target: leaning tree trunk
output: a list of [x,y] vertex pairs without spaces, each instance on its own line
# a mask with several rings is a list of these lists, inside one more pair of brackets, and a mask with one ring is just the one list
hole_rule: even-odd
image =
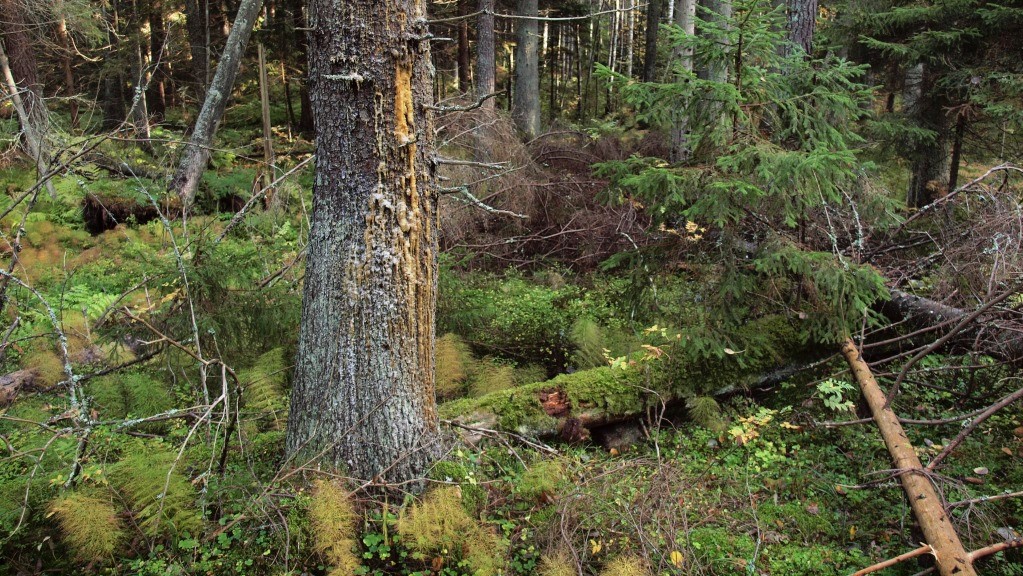
[[964,548],[945,508],[943,498],[939,495],[903,429],[898,417],[888,405],[886,398],[852,340],[848,340],[840,347],[855,379],[859,384],[891,456],[909,502],[927,543],[933,550],[939,573],[943,576],[967,576],[976,575],[969,555]]
[[518,14],[524,18],[517,21],[517,43],[515,53],[515,86],[512,115],[517,127],[528,141],[539,135],[541,109],[540,100],[538,38],[538,0],[518,0]]
[[312,0],[310,7],[310,77],[316,128],[316,175],[302,317],[287,437],[287,452],[297,465],[313,460],[341,469],[355,478],[390,484],[420,479],[437,454],[438,427],[434,391],[434,323],[437,275],[437,192],[430,158],[433,130],[430,108],[431,70],[424,0]]
[[194,201],[199,182],[210,155],[210,148],[234,85],[235,78],[240,67],[243,54],[254,24],[262,5],[262,0],[243,0],[207,94],[190,139],[184,150],[177,170],[169,185],[170,191],[179,195],[182,202],[182,210],[187,211]]
[[[1,11],[0,22],[0,70],[4,87],[9,92],[22,132],[24,149],[36,164],[40,177],[47,172],[50,160],[50,152],[48,142],[48,116],[42,96],[42,88],[39,82],[37,64],[30,30],[21,13],[22,9],[12,0],[0,0]],[[46,180],[46,187],[52,197],[56,196],[52,181]]]

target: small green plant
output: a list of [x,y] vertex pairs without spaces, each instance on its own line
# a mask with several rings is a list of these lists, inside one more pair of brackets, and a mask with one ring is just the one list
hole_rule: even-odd
[[849,395],[855,392],[856,388],[851,384],[843,380],[838,380],[829,378],[821,382],[817,385],[817,389],[824,404],[830,410],[843,412],[854,410],[854,402],[849,399]]

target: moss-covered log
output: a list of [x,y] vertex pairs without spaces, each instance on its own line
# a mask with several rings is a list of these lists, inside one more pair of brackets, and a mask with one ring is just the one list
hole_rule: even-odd
[[758,334],[762,347],[755,356],[750,350],[697,361],[687,361],[678,353],[676,358],[621,368],[602,367],[558,376],[550,380],[494,392],[480,397],[456,400],[440,405],[441,417],[464,425],[498,429],[536,437],[559,437],[570,442],[586,438],[592,429],[641,417],[651,408],[675,404],[696,396],[725,395],[779,381],[792,375],[793,371],[784,369],[788,365],[819,356],[821,347],[801,343],[795,330],[782,317],[772,317],[747,325],[747,330]]

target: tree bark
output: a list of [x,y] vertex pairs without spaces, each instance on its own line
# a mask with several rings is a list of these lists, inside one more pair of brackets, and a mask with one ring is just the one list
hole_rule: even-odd
[[57,34],[61,51],[61,63],[64,74],[65,85],[64,90],[68,100],[70,120],[70,125],[72,129],[77,129],[79,125],[79,104],[77,98],[77,92],[74,74],[73,74],[71,46],[67,28],[66,20],[62,17],[57,24]]
[[162,1],[158,0],[152,3],[149,13],[150,35],[150,58],[153,63],[152,77],[147,92],[147,103],[150,114],[156,122],[162,122],[165,116],[167,105],[166,84],[170,79],[167,50],[165,48],[167,37],[164,18]]
[[[687,162],[692,154],[689,139],[689,130],[687,110],[689,103],[684,103],[678,111],[678,116],[671,128],[669,160],[675,164]],[[677,0],[678,5],[674,11],[675,23],[686,35],[692,37],[695,33],[696,7],[696,0]],[[683,71],[691,73],[693,69],[693,49],[688,47],[679,46],[674,49],[673,54]],[[672,0],[673,4],[676,0]]]
[[310,77],[316,128],[316,174],[302,317],[286,445],[289,456],[297,465],[313,460],[341,469],[354,478],[389,484],[420,480],[437,455],[438,428],[434,391],[434,336],[437,270],[437,190],[430,156],[434,129],[430,112],[431,72],[424,0],[311,0]]
[[912,445],[907,439],[899,419],[887,404],[885,397],[852,340],[847,340],[842,346],[841,350],[862,390],[897,470],[911,507],[927,542],[934,550],[939,573],[943,576],[970,576],[975,574],[969,555],[964,548],[944,508],[943,501],[928,477]]
[[189,45],[191,70],[196,90],[196,99],[201,102],[206,99],[206,91],[210,81],[210,66],[209,37],[208,0],[185,0],[186,28]]
[[466,93],[471,91],[471,66],[468,19],[466,17],[470,12],[470,0],[458,0],[458,15],[463,17],[458,23],[458,50],[457,54],[458,76],[458,91]]
[[[9,94],[17,116],[22,133],[24,150],[34,160],[40,177],[47,172],[50,160],[50,153],[48,141],[48,116],[42,96],[42,89],[38,79],[37,65],[31,35],[18,6],[11,0],[0,0],[4,15],[0,17],[0,71],[3,83]],[[51,197],[56,198],[56,193],[51,180],[46,180],[46,187]]]
[[[492,93],[496,91],[494,23],[494,8],[495,0],[479,0],[478,8],[481,13],[478,17],[477,43],[476,84],[477,99]],[[488,115],[492,114],[495,109],[495,99],[489,98],[482,103],[481,110]]]
[[651,0],[648,2],[645,41],[645,54],[643,80],[645,82],[654,82],[656,75],[657,40],[659,27],[661,8],[661,0]]
[[947,103],[934,86],[934,77],[924,64],[918,64],[907,70],[904,103],[904,110],[917,125],[933,132],[934,137],[918,143],[910,155],[913,164],[911,180],[907,194],[907,206],[914,208],[921,208],[932,202],[937,196],[947,192],[950,172],[950,136],[949,124],[945,108]]
[[793,48],[801,49],[804,55],[812,55],[812,48],[818,11],[818,0],[789,0],[786,2],[787,30],[788,42],[785,46],[786,55]]
[[538,0],[518,0],[518,15],[527,17],[517,21],[517,42],[515,54],[515,90],[513,100],[512,116],[516,126],[526,139],[530,140],[539,135],[541,118],[538,48]]
[[234,85],[235,78],[240,67],[243,54],[254,24],[262,5],[262,0],[243,0],[240,7],[223,53],[199,115],[189,142],[182,154],[179,166],[169,185],[169,190],[181,198],[183,211],[187,211],[194,201],[199,182],[210,155],[210,148]]

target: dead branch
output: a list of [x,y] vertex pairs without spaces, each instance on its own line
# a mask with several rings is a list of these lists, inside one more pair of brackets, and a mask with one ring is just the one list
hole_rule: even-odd
[[879,571],[883,569],[924,554],[936,554],[935,550],[930,545],[923,545],[916,549],[873,565],[855,572],[852,576],[862,576]]
[[1013,403],[1023,397],[1023,388],[1021,388],[1005,397],[985,410],[962,429],[953,441],[948,444],[935,458],[930,461],[926,469],[932,472],[938,464],[944,459],[978,426],[984,421],[999,410]]

